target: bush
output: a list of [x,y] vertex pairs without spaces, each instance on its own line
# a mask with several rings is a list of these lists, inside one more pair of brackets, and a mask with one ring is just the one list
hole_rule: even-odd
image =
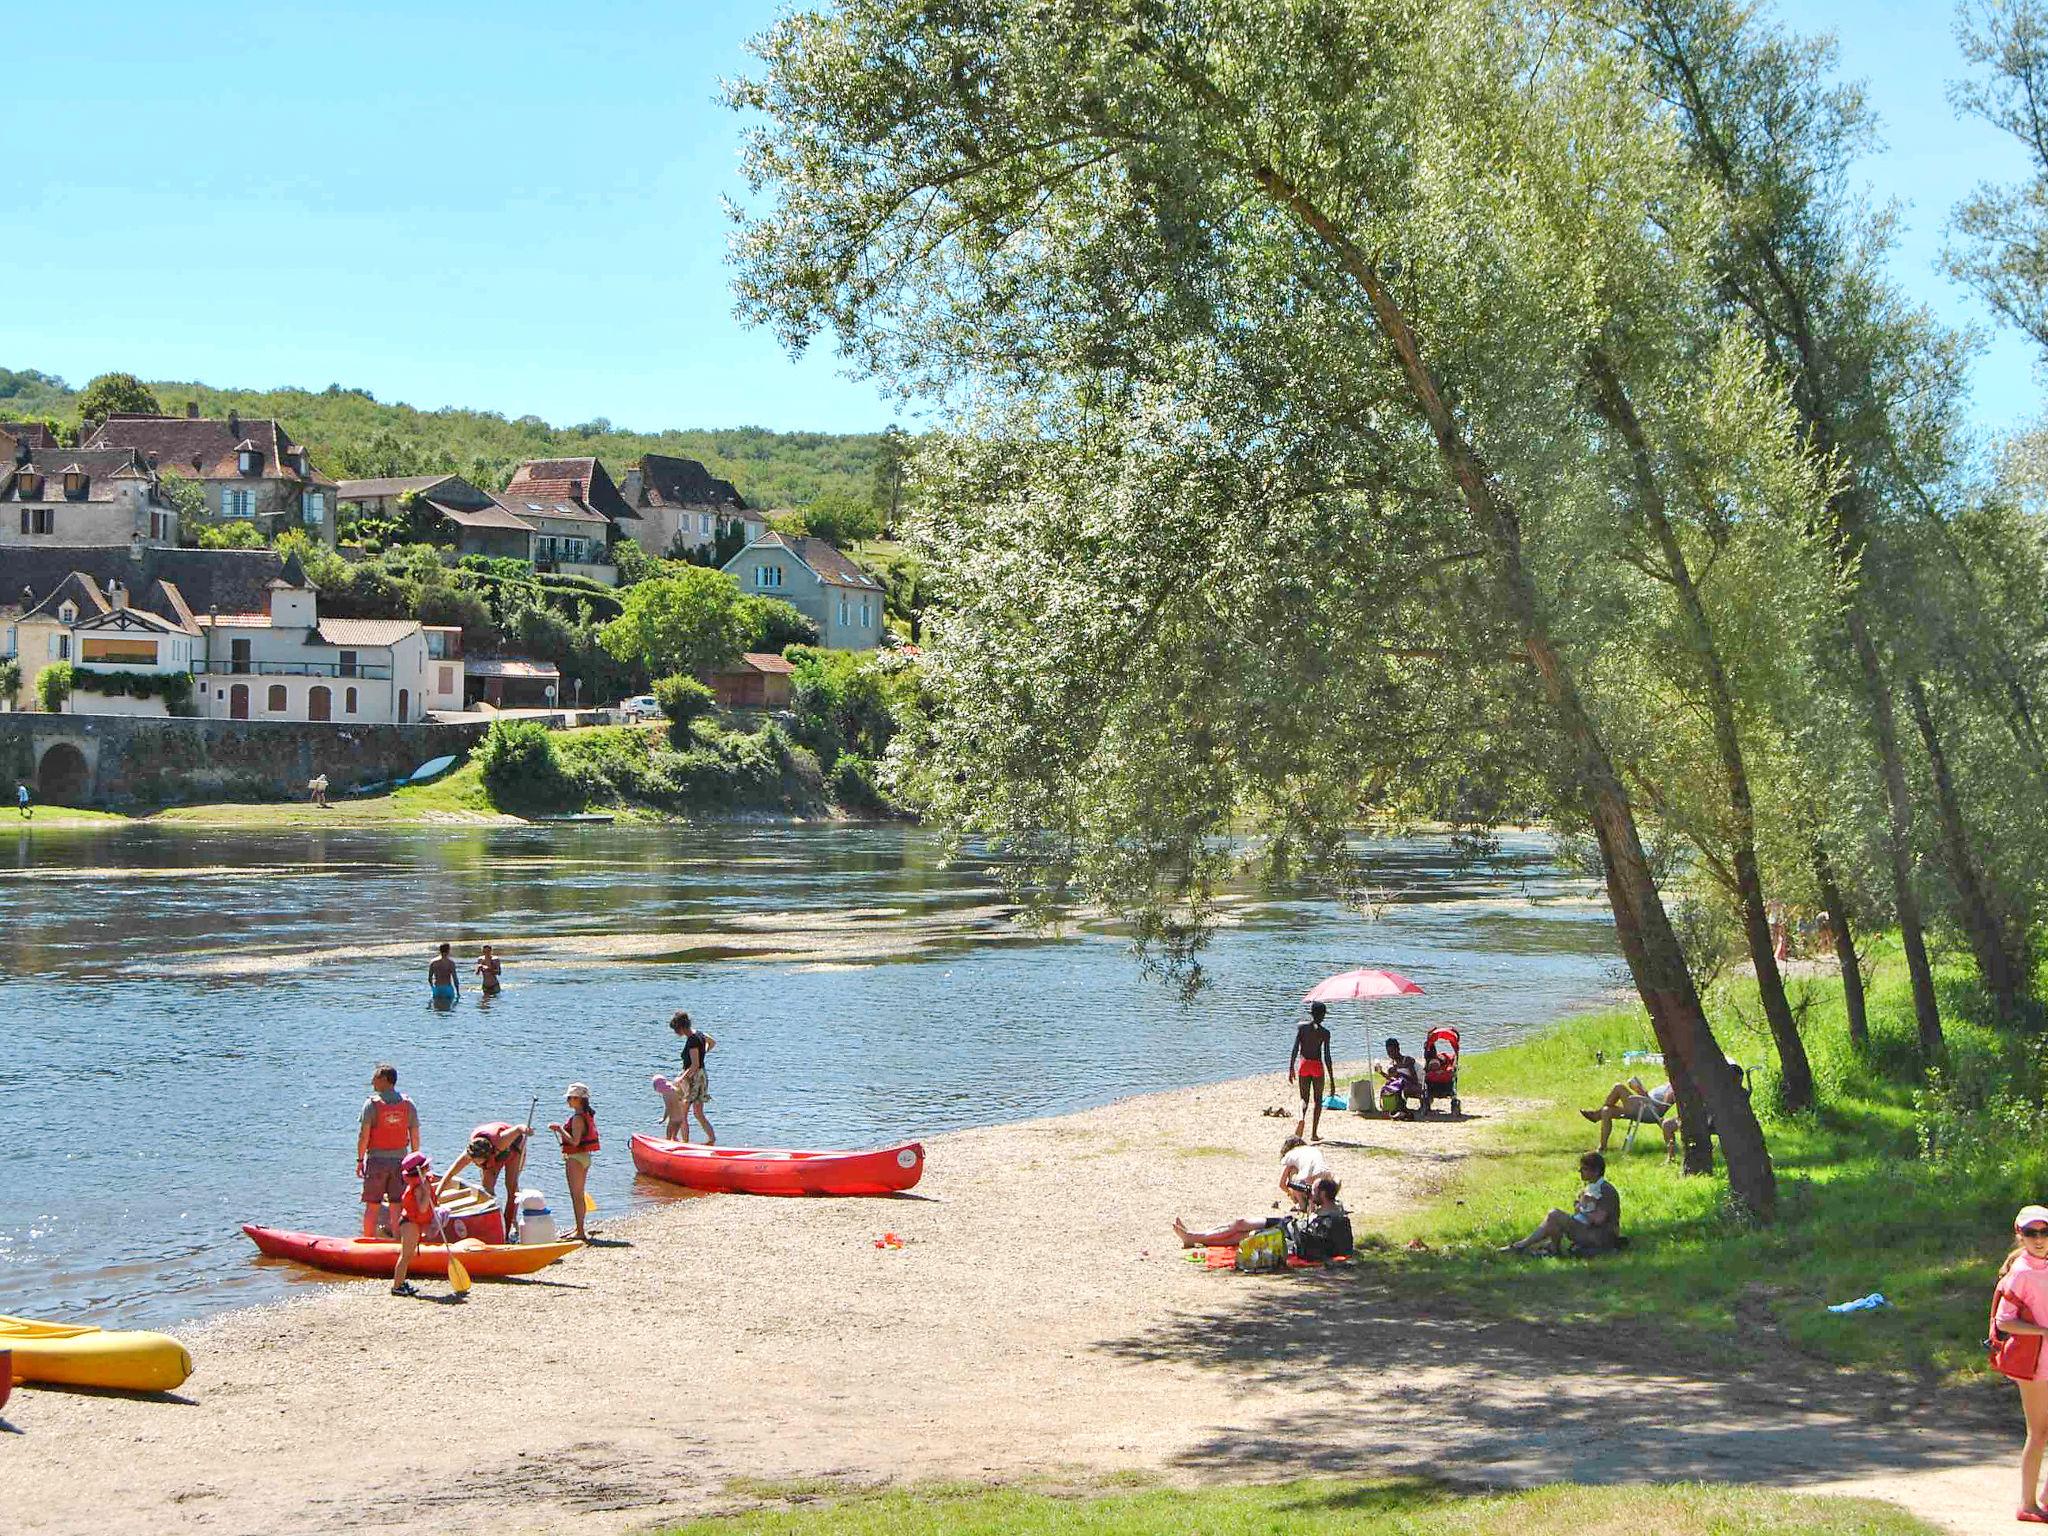
[[537,721],[524,720],[495,720],[476,754],[482,778],[493,799],[502,806],[515,809],[548,810],[571,808],[577,801],[577,786],[564,771],[551,733]]
[[890,808],[886,798],[876,785],[874,764],[868,759],[856,753],[847,752],[840,755],[832,771],[829,782],[832,799],[845,810],[860,814],[882,814]]
[[108,696],[129,696],[141,699],[159,697],[163,699],[168,713],[174,715],[190,715],[194,690],[191,674],[183,672],[162,673],[70,667],[70,689],[75,692],[90,692]]
[[662,678],[653,685],[653,693],[664,715],[672,724],[671,736],[680,744],[690,723],[711,710],[716,700],[712,689],[696,679],[678,674]]
[[59,713],[73,688],[73,668],[69,662],[60,661],[48,665],[36,677],[36,695],[39,706],[44,712]]

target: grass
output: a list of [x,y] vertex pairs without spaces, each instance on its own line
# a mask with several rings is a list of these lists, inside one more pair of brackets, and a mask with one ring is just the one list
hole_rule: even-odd
[[1692,1485],[1615,1488],[1553,1487],[1512,1494],[1474,1496],[1419,1479],[1370,1482],[1316,1481],[1192,1490],[1161,1489],[1072,1497],[1013,1488],[875,1491],[706,1519],[672,1528],[671,1536],[1004,1536],[1421,1536],[1589,1536],[1654,1530],[1661,1536],[1923,1536],[1935,1528],[1893,1507],[1869,1501],[1798,1497],[1747,1489]]
[[[1655,1047],[1640,1013],[1616,1012],[1571,1021],[1537,1039],[1467,1059],[1460,1086],[1468,1106],[1504,1096],[1543,1102],[1542,1111],[1509,1119],[1439,1201],[1395,1229],[1384,1268],[1420,1301],[1441,1294],[1497,1314],[1548,1324],[1577,1321],[1651,1323],[1679,1349],[1765,1349],[1782,1342],[1818,1358],[1951,1379],[1985,1375],[1980,1339],[1996,1266],[2008,1248],[2011,1212],[2048,1186],[2038,1133],[1985,1141],[1967,1159],[1927,1160],[1918,1146],[1927,1077],[1916,1065],[1904,967],[1889,952],[1879,956],[1871,998],[1872,1044],[1865,1054],[1850,1049],[1835,979],[1793,982],[1822,1104],[1799,1117],[1776,1112],[1774,1073],[1758,1071],[1753,1093],[1779,1176],[1779,1221],[1760,1228],[1727,1202],[1723,1180],[1686,1177],[1663,1157],[1661,1138],[1647,1126],[1628,1155],[1611,1143],[1608,1175],[1622,1193],[1628,1251],[1597,1260],[1539,1260],[1495,1252],[1576,1193],[1575,1159],[1597,1140],[1577,1108],[1597,1105],[1623,1070],[1622,1051]],[[2025,1081],[2024,1047],[1967,1020],[1975,1000],[1953,971],[1943,975],[1951,1079]],[[1759,1028],[1752,983],[1716,995],[1716,1031],[1738,1060],[1763,1065],[1776,1059]],[[1827,1305],[1882,1291],[1891,1309],[1835,1316]],[[1400,1246],[1419,1237],[1427,1252]]]

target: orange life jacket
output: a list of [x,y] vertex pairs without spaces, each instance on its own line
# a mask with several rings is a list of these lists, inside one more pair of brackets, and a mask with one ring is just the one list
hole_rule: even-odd
[[593,1112],[586,1109],[572,1112],[571,1123],[580,1116],[585,1123],[581,1138],[563,1147],[566,1153],[593,1153],[601,1148],[601,1144]]
[[491,1144],[491,1150],[482,1158],[477,1160],[480,1166],[493,1169],[504,1167],[509,1161],[510,1154],[520,1143],[519,1138],[501,1149],[499,1140],[515,1128],[511,1123],[500,1121],[480,1124],[474,1128],[471,1139],[484,1138]]
[[432,1181],[422,1178],[407,1181],[400,1204],[400,1221],[411,1221],[420,1227],[424,1233],[432,1230],[435,1223],[434,1187]]
[[394,1103],[388,1103],[379,1098],[376,1102],[368,1139],[368,1150],[373,1153],[402,1153],[409,1147],[412,1106],[409,1100],[402,1096]]

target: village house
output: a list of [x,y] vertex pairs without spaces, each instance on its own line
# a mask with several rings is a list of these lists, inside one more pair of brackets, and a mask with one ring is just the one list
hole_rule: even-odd
[[429,642],[423,626],[411,619],[321,618],[316,591],[295,554],[268,585],[265,611],[237,613],[211,611],[197,618],[203,641],[194,665],[202,715],[235,719],[393,723],[413,723],[426,718],[432,696],[462,696],[461,657],[444,655],[435,665],[452,669],[446,679],[429,673]]
[[767,532],[766,518],[748,507],[731,482],[713,477],[702,463],[686,458],[648,453],[628,468],[620,485],[621,497],[641,521],[639,531],[633,535],[650,556],[680,558],[711,553],[722,537],[734,539],[742,548]]
[[791,701],[793,665],[782,656],[770,653],[743,653],[737,661],[703,675],[701,679],[711,686],[717,705],[728,708],[785,709]]
[[26,441],[0,437],[0,453],[7,442],[19,444],[0,461],[0,546],[37,543],[125,548],[135,543],[164,547],[175,545],[178,533],[177,512],[161,497],[158,476],[133,448],[72,449],[28,446]]
[[551,709],[564,702],[561,674],[556,664],[521,656],[495,655],[474,657],[468,665],[466,689],[470,707],[481,705],[494,709]]
[[505,491],[495,498],[500,508],[534,528],[531,557],[537,570],[583,577],[615,586],[618,578],[609,549],[616,538],[639,538],[640,522],[600,462],[593,457],[528,461],[517,468]]
[[823,539],[768,533],[733,556],[723,567],[749,595],[782,599],[818,624],[823,647],[834,649],[869,649],[880,644],[884,631],[882,582]]
[[334,546],[337,483],[312,467],[304,448],[294,442],[275,419],[245,420],[232,410],[225,418],[201,418],[192,403],[184,416],[115,412],[85,441],[86,448],[133,449],[157,472],[196,480],[202,488],[207,517],[223,522],[248,522],[269,540],[289,528],[302,527],[330,547]]
[[491,495],[453,473],[339,482],[337,502],[354,507],[358,516],[394,519],[413,518],[431,525],[436,536],[450,539],[458,557],[474,555],[532,561],[536,527],[500,505]]
[[[13,707],[28,707],[36,697],[36,681],[50,665],[64,661],[74,668],[74,688],[64,713],[167,716],[173,699],[190,700],[193,683],[191,673],[200,631],[186,601],[173,582],[153,580],[135,594],[116,576],[103,585],[90,574],[74,570],[43,596],[17,613],[9,627],[21,674]],[[140,697],[94,684],[109,673],[140,674],[165,680],[166,688]]]

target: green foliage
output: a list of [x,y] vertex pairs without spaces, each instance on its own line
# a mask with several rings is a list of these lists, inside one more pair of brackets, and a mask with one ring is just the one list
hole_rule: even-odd
[[814,500],[802,509],[800,519],[803,532],[845,549],[859,541],[876,537],[882,532],[883,513],[868,496],[849,492],[833,492]]
[[781,599],[743,595],[740,603],[748,635],[741,649],[759,653],[780,654],[792,645],[815,646],[820,638],[817,625],[793,605]]
[[1161,1488],[1075,1496],[1009,1488],[874,1489],[760,1485],[757,1497],[781,1507],[703,1518],[669,1529],[665,1536],[1221,1536],[1573,1536],[1647,1529],[1674,1536],[1934,1536],[1936,1528],[1887,1502],[1794,1496],[1750,1488],[1699,1484],[1585,1487],[1562,1484],[1525,1492],[1473,1494],[1418,1478],[1359,1482],[1315,1480],[1233,1487]]
[[66,661],[57,661],[45,666],[36,676],[35,690],[39,708],[45,713],[56,713],[61,711],[73,688],[73,665]]
[[127,696],[140,699],[161,698],[172,716],[191,714],[194,686],[191,674],[184,672],[159,673],[99,668],[77,665],[70,668],[69,689],[75,692],[89,692],[111,696]]
[[133,374],[116,372],[99,375],[90,382],[77,398],[76,407],[80,420],[88,431],[103,424],[109,415],[116,412],[161,414],[162,408],[156,395]]
[[903,660],[881,653],[852,652],[795,647],[788,654],[793,665],[791,706],[796,739],[813,750],[827,770],[833,770],[843,752],[855,754],[869,764],[880,760],[897,732],[900,706],[906,701],[911,673]]
[[188,530],[195,546],[202,549],[243,549],[264,547],[266,541],[252,522],[236,521],[199,523]]
[[514,811],[547,811],[573,809],[574,781],[559,761],[552,733],[538,720],[495,720],[474,754],[486,789],[499,805]]
[[749,619],[736,583],[728,574],[691,566],[669,576],[644,581],[624,591],[622,613],[602,630],[598,639],[609,654],[655,676],[712,670],[736,658],[750,638]]
[[872,760],[854,752],[842,752],[834,764],[827,780],[833,801],[846,810],[858,815],[877,815],[894,809],[876,782],[876,766]]
[[824,793],[815,759],[771,725],[753,734],[723,730],[708,717],[702,717],[667,734],[634,727],[566,733],[560,740],[561,762],[579,803],[595,803],[681,816],[767,810],[814,812],[824,807]]
[[695,678],[681,675],[672,675],[660,679],[654,684],[653,693],[664,715],[672,724],[671,734],[679,739],[687,733],[690,723],[714,708],[715,697],[712,689]]
[[21,666],[18,657],[10,656],[0,660],[0,701],[12,708],[19,693],[21,678]]

